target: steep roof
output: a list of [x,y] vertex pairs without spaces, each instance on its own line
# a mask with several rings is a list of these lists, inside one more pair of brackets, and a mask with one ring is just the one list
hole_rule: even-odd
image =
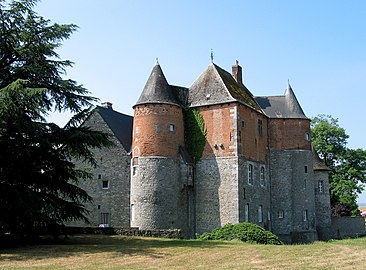
[[325,164],[324,160],[320,159],[319,155],[318,154],[314,148],[312,146],[313,162],[313,169],[316,171],[330,171],[330,168]]
[[178,105],[179,107],[179,102],[176,97],[171,86],[168,83],[159,64],[156,64],[153,69],[143,90],[137,102],[134,106],[142,104],[155,103],[161,103]]
[[304,113],[289,83],[288,86],[283,96],[275,96],[259,97],[255,97],[255,99],[266,114],[268,116],[271,118],[293,118],[308,119]]
[[192,85],[189,89],[189,103],[191,107],[210,105],[219,104],[237,101],[247,105],[261,112],[261,110],[250,91],[242,84],[238,84],[231,74],[216,65],[212,63],[208,67]]
[[95,108],[106,123],[123,146],[127,152],[131,150],[132,140],[133,117],[128,115],[123,114],[115,111],[111,108],[107,108],[99,106]]

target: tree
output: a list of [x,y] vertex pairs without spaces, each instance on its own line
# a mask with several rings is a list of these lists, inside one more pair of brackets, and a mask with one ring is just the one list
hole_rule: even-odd
[[[83,204],[92,199],[88,194],[77,186],[78,179],[91,177],[87,171],[76,168],[72,161],[74,159],[81,159],[94,165],[96,164],[91,151],[93,147],[107,146],[111,144],[107,135],[79,125],[90,112],[92,103],[96,100],[84,87],[69,79],[64,79],[66,69],[74,64],[68,60],[61,60],[55,50],[78,28],[72,24],[63,25],[53,24],[33,11],[38,0],[17,0],[12,1],[0,0],[0,195],[0,231],[19,232],[27,232],[36,225],[59,226],[66,221],[80,219],[86,220],[87,211]],[[48,114],[55,110],[60,112],[69,111],[75,115],[64,127],[46,121]]]
[[324,160],[326,164],[331,170],[329,181],[332,211],[332,215],[336,216],[351,215],[358,215],[359,212],[356,200],[358,196],[364,189],[364,183],[366,183],[366,151],[362,149],[351,149],[347,148],[347,139],[349,138],[344,129],[339,126],[338,120],[326,115],[320,115],[312,119],[312,142],[315,149]]

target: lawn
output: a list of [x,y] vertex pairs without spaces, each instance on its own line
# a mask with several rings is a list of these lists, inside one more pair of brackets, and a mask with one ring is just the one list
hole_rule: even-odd
[[0,249],[0,269],[186,269],[317,269],[365,269],[364,260],[366,256],[366,237],[362,238],[327,242],[318,242],[306,245],[285,245],[281,246],[255,245],[237,242],[185,240],[178,240],[116,236],[88,235],[73,236],[69,239],[55,244],[43,244],[5,249]]

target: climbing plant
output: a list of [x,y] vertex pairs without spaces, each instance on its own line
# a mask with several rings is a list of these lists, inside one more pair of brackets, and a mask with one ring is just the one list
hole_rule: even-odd
[[189,109],[185,110],[184,116],[185,126],[185,142],[188,152],[195,162],[201,159],[202,155],[206,142],[206,136],[207,132],[205,126],[204,120],[202,115],[197,109]]

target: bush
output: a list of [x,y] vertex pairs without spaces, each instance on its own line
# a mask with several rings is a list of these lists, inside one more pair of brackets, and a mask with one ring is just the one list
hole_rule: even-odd
[[227,224],[222,227],[214,229],[211,233],[204,233],[198,237],[198,239],[205,240],[239,240],[245,242],[261,244],[268,244],[279,245],[283,244],[276,235],[269,231],[255,224],[248,222],[244,222],[237,224]]

